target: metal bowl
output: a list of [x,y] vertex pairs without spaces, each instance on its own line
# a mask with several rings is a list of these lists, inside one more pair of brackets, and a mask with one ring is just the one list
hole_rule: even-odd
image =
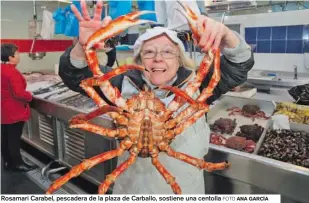
[[46,57],[46,53],[44,52],[37,52],[33,53],[30,53],[28,54],[31,59],[34,60],[41,60],[45,55]]

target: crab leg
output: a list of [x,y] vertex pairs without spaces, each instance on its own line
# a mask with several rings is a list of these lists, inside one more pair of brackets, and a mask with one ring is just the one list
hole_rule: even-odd
[[79,121],[75,121],[72,125],[71,123],[70,128],[77,128],[92,132],[96,134],[113,138],[116,137],[124,137],[128,135],[127,128],[108,129],[98,125],[86,122],[87,121],[77,120]]
[[208,88],[203,89],[202,93],[201,93],[197,99],[198,102],[204,102],[211,96],[213,91],[218,84],[221,78],[220,63],[220,49],[216,50],[214,56],[215,54],[214,63],[214,69],[211,80],[210,81],[207,87]]
[[[205,102],[207,99],[208,98],[214,94],[212,93],[214,89],[217,85],[220,80],[221,76],[220,69],[220,52],[218,51],[217,50],[215,54],[215,58],[214,63],[215,61],[214,71],[211,79],[208,85],[202,92],[199,96],[196,101],[196,103],[205,103]],[[173,119],[166,124],[169,125],[169,128],[173,128],[176,124],[183,120],[187,115],[191,115],[195,110],[193,106],[189,106],[184,110],[174,119]],[[207,112],[206,110],[205,114]]]
[[112,183],[114,183],[118,176],[119,176],[134,163],[135,163],[137,156],[138,155],[132,154],[131,154],[129,158],[114,170],[111,174],[107,175],[107,176],[105,180],[100,186],[98,190],[98,194],[105,194]]
[[135,144],[131,147],[130,152],[131,154],[129,158],[119,166],[110,174],[109,174],[104,182],[100,185],[98,194],[105,194],[108,189],[112,183],[114,183],[118,176],[119,176],[133,164],[136,160],[138,154],[142,151],[143,145],[143,141],[146,141],[148,138],[149,144],[149,148],[152,148],[153,145],[152,140],[152,136],[149,132],[148,128],[151,127],[151,122],[148,120],[144,120],[144,125],[143,123],[141,127],[145,128],[140,132],[143,133],[139,137],[137,144]]
[[[208,110],[208,105],[207,105],[203,103],[199,103],[194,100],[184,91],[178,88],[170,86],[164,86],[160,88],[163,89],[165,89],[174,92],[175,95],[183,100],[184,100],[190,104],[191,104],[190,108],[188,108],[185,110],[179,113],[175,118],[170,120],[165,123],[165,127],[168,129],[174,128],[174,127],[186,118],[190,116],[198,110],[201,109]],[[180,128],[181,130],[184,126]]]
[[[213,63],[214,57],[212,50],[208,50],[208,55],[206,54],[201,63],[199,68],[193,81],[189,82],[187,87],[185,88],[185,92],[190,96],[192,97],[193,95],[198,89],[201,85],[210,68],[212,63]],[[197,26],[196,27],[198,17],[190,8],[181,2],[177,1],[183,9],[184,10],[179,10],[186,18],[191,29],[193,34],[193,36],[198,42],[200,38],[200,37],[198,33]],[[169,104],[168,109],[173,112],[180,108],[184,103],[184,101],[179,99],[180,98],[175,97],[173,101]]]
[[[209,71],[211,65],[213,61],[213,59],[208,57],[209,56],[205,56],[202,61],[194,79],[188,83],[188,85],[185,89],[186,94],[187,94],[192,97],[193,95],[198,89],[201,85],[205,77]],[[169,104],[168,109],[173,112],[180,108],[184,103],[184,101],[180,99],[180,98],[176,96],[173,101]]]
[[123,65],[107,73],[106,74],[99,77],[93,77],[82,81],[82,84],[90,86],[97,86],[101,85],[105,81],[109,80],[114,77],[118,75],[122,74],[128,71],[129,70],[144,70],[144,67],[137,65]]
[[159,154],[158,148],[153,146],[153,137],[151,133],[149,133],[148,136],[149,141],[148,145],[148,149],[149,149],[152,162],[152,163],[163,177],[166,181],[171,187],[175,195],[176,194],[181,194],[181,189],[180,187],[175,180],[175,176],[174,178],[160,162],[158,159],[158,152]]
[[168,139],[172,139],[183,132],[183,131],[189,127],[194,123],[201,117],[209,110],[209,108],[206,108],[199,110],[186,120],[179,124],[173,129],[167,131],[166,138]]
[[175,176],[174,178],[160,162],[157,157],[152,157],[152,163],[164,178],[168,184],[170,184],[172,189],[175,195],[176,194],[181,194],[182,192],[180,187],[175,180]]
[[[123,137],[127,135],[127,131],[126,128],[111,130],[113,129],[107,129],[97,125],[87,122],[90,120],[102,114],[104,114],[108,112],[113,113],[110,111],[117,112],[123,112],[120,108],[107,105],[98,108],[91,112],[87,114],[79,114],[70,119],[70,127],[73,128],[78,128],[86,130],[103,136],[114,137],[116,136]],[[118,114],[118,123],[121,124],[125,125],[128,123],[128,119],[124,116],[120,114]]]
[[51,194],[55,191],[59,189],[61,187],[71,179],[80,175],[83,171],[91,169],[94,166],[107,160],[109,160],[117,156],[119,156],[123,154],[125,150],[131,147],[132,143],[128,138],[120,143],[120,147],[118,149],[106,152],[103,153],[89,159],[84,160],[83,162],[78,165],[74,166],[69,172],[61,177],[55,181],[53,183],[48,189],[46,193],[47,194]]
[[159,88],[162,89],[168,90],[174,92],[176,96],[180,97],[186,101],[191,104],[195,104],[196,103],[195,100],[194,100],[184,91],[176,87],[170,86],[163,86]]
[[77,120],[80,120],[87,121],[91,120],[96,117],[106,113],[109,112],[124,112],[120,108],[108,105],[104,105],[92,111],[87,114],[79,114],[73,117],[72,117],[70,122],[73,123]]
[[204,160],[193,157],[183,153],[177,152],[176,152],[167,144],[163,142],[162,143],[160,146],[159,144],[160,150],[165,151],[168,155],[177,159],[183,161],[192,165],[200,169],[202,169],[211,172],[211,171],[220,170],[224,170],[228,168],[229,168],[230,164],[227,161],[218,163],[205,162]]
[[[137,65],[123,65],[109,72],[104,75],[98,76],[93,77],[82,81],[81,84],[82,87],[90,87],[94,86],[107,87],[106,91],[104,91],[105,95],[111,102],[116,104],[118,106],[122,107],[123,109],[127,109],[125,99],[122,98],[121,95],[120,91],[116,88],[112,87],[109,81],[108,80],[129,70],[143,70],[145,69],[141,66]],[[98,99],[95,95],[94,99]],[[109,84],[106,86],[104,85]]]
[[[121,16],[114,20],[108,25],[105,27],[100,29],[91,35],[84,46],[85,53],[87,62],[90,69],[95,77],[105,75],[101,71],[99,67],[98,59],[95,49],[99,48],[98,46],[100,42],[105,42],[106,40],[119,34],[128,28],[137,25],[147,23],[152,21],[136,19],[138,17],[144,14],[155,13],[151,11],[138,11],[125,15]],[[99,86],[104,94],[109,100],[118,106],[123,108],[123,109],[127,110],[126,101],[125,99],[121,97],[119,91],[112,87],[111,83],[109,81],[105,81]],[[101,105],[104,103],[98,98],[98,94],[93,94],[94,88],[89,88],[86,84],[81,86],[88,94],[92,93],[93,97],[91,97]]]
[[101,107],[99,106],[107,105],[107,104],[99,95],[94,88],[90,86],[86,86],[82,84],[82,81],[80,85],[80,86],[88,95],[97,105],[97,106]]

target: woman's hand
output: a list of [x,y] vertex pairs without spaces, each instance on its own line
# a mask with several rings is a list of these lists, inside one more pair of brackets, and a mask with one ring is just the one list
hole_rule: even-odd
[[[79,44],[84,45],[88,39],[94,32],[107,25],[111,22],[111,18],[109,16],[107,17],[102,21],[101,22],[102,6],[103,5],[101,0],[97,1],[95,12],[93,19],[91,19],[89,13],[87,9],[86,1],[85,0],[81,0],[81,7],[82,15],[77,9],[74,4],[71,5],[71,9],[74,14],[78,20],[79,22]],[[103,44],[101,44],[103,49]]]
[[[71,9],[74,14],[75,15],[79,22],[79,43],[76,44],[71,52],[70,56],[75,59],[80,60],[86,60],[85,58],[85,54],[82,46],[83,46],[91,35],[96,31],[103,27],[107,26],[111,21],[111,17],[107,16],[101,22],[102,6],[103,5],[101,0],[97,1],[95,12],[93,19],[91,19],[89,13],[87,9],[86,1],[85,0],[81,0],[81,14],[77,9],[74,4],[71,4]],[[99,44],[100,49],[104,49],[105,47],[104,43],[103,42]]]
[[214,49],[215,50],[219,48],[235,48],[239,43],[240,42],[238,38],[227,26],[208,17],[203,15],[199,16],[197,21],[198,33],[200,36],[200,41],[198,42],[198,46],[200,47],[202,51],[206,52],[210,49]]

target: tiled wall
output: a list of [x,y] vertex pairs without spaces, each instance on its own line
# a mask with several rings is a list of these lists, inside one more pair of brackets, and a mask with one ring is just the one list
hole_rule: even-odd
[[255,44],[254,53],[296,53],[301,54],[305,52],[309,53],[309,25],[292,25],[290,26],[279,26],[257,27],[249,27],[245,28],[245,38],[248,44]]

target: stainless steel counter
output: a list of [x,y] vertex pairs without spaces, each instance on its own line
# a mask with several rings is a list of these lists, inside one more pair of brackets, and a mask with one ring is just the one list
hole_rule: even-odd
[[[77,129],[72,129],[68,127],[68,122],[71,117],[80,113],[87,113],[81,108],[76,108],[64,105],[58,102],[50,101],[36,97],[35,96],[31,104],[32,116],[27,126],[28,136],[22,136],[23,140],[30,144],[59,163],[70,168],[75,165],[86,159],[115,148],[116,145],[116,141],[111,139],[88,132]],[[114,169],[117,163],[117,159],[115,158],[97,166],[82,174],[82,176],[98,186],[108,173],[109,174]],[[108,116],[102,116],[94,121],[97,124],[109,128],[114,128],[114,123]]]
[[[287,202],[292,202],[296,201],[305,202],[309,202],[309,169],[304,168],[266,158],[258,155],[246,153],[210,144],[209,153],[205,156],[205,160],[216,162],[224,160],[228,160],[232,166],[229,170],[220,172],[209,173],[205,172],[205,181],[206,193],[242,194],[255,193],[277,193],[282,195],[283,199]],[[68,120],[73,116],[82,112],[86,112],[85,109],[72,106],[68,106],[70,100],[74,100],[74,96],[70,98],[64,98],[60,101],[50,101],[39,98],[34,98],[31,106],[32,110],[32,117],[27,126],[29,136],[22,138],[40,150],[59,162],[68,167],[78,164],[84,159],[115,148],[116,141],[84,131],[68,128]],[[115,167],[118,160],[114,159],[98,166],[83,174],[83,176],[93,183],[99,185],[108,173],[110,173]],[[109,117],[103,116],[95,120],[98,124],[108,128],[115,128],[114,123]],[[88,99],[85,99],[86,104]]]
[[296,79],[298,80],[288,79],[275,79],[271,80],[265,79],[251,78],[249,77],[247,81],[247,82],[251,83],[255,85],[261,85],[273,87],[288,87],[290,88],[299,85],[303,85],[309,82],[307,81],[309,80],[304,80]]

